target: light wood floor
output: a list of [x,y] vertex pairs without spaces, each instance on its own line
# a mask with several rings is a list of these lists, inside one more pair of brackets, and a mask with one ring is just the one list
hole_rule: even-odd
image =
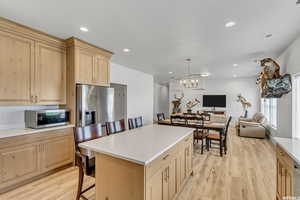
[[[196,144],[194,156],[194,174],[176,200],[274,200],[276,187],[275,178],[276,171],[275,167],[275,155],[273,147],[268,140],[263,140],[237,137],[234,129],[232,129],[228,140],[229,152],[222,159],[219,155],[218,149],[214,149],[201,155],[199,147]],[[0,195],[0,200],[73,200],[77,187],[77,170],[74,166],[52,175],[19,188],[10,192]],[[95,199],[93,189],[85,195],[91,200]],[[93,183],[93,178],[87,178],[85,184],[87,186]]]

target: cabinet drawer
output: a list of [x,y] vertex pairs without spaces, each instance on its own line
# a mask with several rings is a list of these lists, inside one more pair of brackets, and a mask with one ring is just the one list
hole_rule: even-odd
[[170,149],[151,162],[147,167],[147,177],[151,177],[161,168],[167,165],[173,158],[174,160],[177,151],[178,145],[176,145]]
[[281,160],[284,163],[289,167],[291,168],[289,169],[293,169],[294,167],[294,162],[292,158],[278,145],[276,145],[276,153],[277,159]]

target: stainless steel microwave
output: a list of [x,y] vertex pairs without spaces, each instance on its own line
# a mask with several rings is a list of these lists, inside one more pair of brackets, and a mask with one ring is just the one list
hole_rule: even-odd
[[25,113],[25,124],[26,128],[30,128],[37,129],[51,127],[60,126],[69,124],[70,116],[70,111],[67,109],[56,109],[54,110],[26,110]]

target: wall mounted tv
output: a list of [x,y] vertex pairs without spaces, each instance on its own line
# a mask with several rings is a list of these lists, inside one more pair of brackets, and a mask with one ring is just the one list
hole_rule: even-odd
[[226,95],[203,95],[203,107],[226,107]]

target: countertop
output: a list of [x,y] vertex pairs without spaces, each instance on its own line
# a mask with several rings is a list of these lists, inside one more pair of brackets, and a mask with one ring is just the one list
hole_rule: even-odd
[[70,125],[60,126],[48,128],[38,129],[29,129],[31,128],[18,129],[0,130],[0,139],[11,137],[20,136],[30,134],[45,132],[55,130],[63,129],[67,128],[71,128],[75,126],[71,124]]
[[152,124],[139,128],[112,135],[105,137],[93,140],[79,144],[80,147],[96,152],[101,153],[132,162],[143,165],[146,165],[179,142],[180,141],[187,136],[193,133],[193,129],[181,127],[175,127]]
[[295,138],[287,138],[273,137],[274,141],[288,153],[294,160],[299,166],[300,164],[300,140]]

